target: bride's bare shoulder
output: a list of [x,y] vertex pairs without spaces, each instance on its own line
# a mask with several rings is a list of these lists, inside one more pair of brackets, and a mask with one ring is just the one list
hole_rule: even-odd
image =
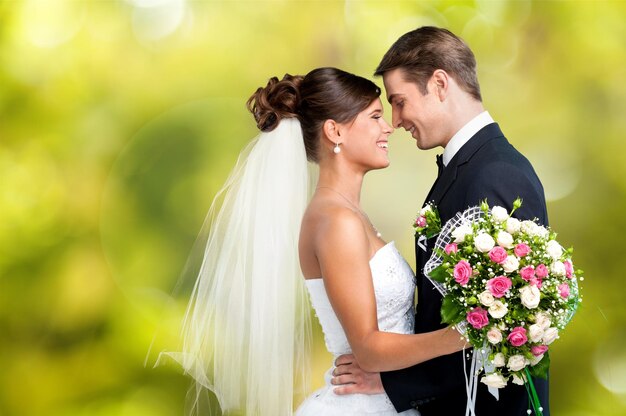
[[319,232],[325,233],[330,228],[341,228],[355,226],[362,227],[359,215],[353,209],[328,198],[314,198],[310,203],[305,212],[302,222],[302,227],[309,227]]

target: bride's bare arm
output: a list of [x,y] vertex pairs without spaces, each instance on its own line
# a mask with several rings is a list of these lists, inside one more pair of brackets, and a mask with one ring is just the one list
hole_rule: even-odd
[[362,221],[353,211],[340,209],[317,230],[315,242],[316,252],[319,261],[326,290],[333,308],[346,334],[354,355],[360,367],[369,372],[390,371],[408,367],[434,358],[461,350],[464,344],[457,332],[449,328],[421,334],[399,334],[382,332],[378,330],[376,304],[371,272],[369,267],[370,251],[368,238]]

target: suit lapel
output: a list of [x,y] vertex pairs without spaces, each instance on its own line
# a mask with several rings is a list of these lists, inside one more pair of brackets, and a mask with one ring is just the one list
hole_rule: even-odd
[[494,138],[499,137],[503,135],[497,123],[493,123],[484,127],[480,130],[461,148],[444,169],[442,173],[433,186],[427,198],[427,201],[433,201],[437,206],[457,178],[458,168],[468,162],[477,151],[489,141]]

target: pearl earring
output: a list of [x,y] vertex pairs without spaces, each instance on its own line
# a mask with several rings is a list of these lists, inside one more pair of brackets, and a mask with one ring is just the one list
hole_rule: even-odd
[[333,151],[335,154],[339,154],[341,151],[340,146],[339,148],[339,144],[340,143],[336,142]]

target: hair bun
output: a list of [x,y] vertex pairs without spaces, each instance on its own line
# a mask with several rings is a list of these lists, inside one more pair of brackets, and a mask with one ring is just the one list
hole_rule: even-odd
[[290,118],[297,117],[297,109],[299,101],[299,87],[304,77],[298,75],[294,76],[287,74],[279,81],[277,77],[272,77],[264,88],[258,88],[254,94],[247,100],[247,108],[254,116],[259,130],[266,132],[273,130],[283,118]]

